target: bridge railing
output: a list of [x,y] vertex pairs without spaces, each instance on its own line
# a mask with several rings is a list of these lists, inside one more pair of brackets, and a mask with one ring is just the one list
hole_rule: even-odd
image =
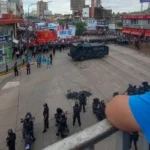
[[[129,150],[130,141],[129,138],[130,138],[129,133],[119,131],[110,124],[107,120],[104,120],[80,132],[66,138],[65,139],[58,142],[43,149],[44,150],[95,150],[95,144],[96,144],[101,141],[115,133],[116,133],[116,150]],[[140,149],[143,150],[149,150],[149,146],[147,141],[143,135],[142,136],[142,144]],[[112,149],[111,146],[110,144],[110,149]]]

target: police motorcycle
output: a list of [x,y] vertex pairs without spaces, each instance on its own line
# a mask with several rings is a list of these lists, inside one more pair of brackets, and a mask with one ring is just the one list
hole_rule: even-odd
[[61,108],[57,108],[56,110],[56,114],[54,114],[55,121],[55,125],[57,128],[59,124],[63,113],[64,113],[62,109]]
[[60,120],[58,127],[58,132],[56,134],[57,137],[61,136],[59,137],[63,138],[67,137],[69,133],[69,129],[67,123],[67,118],[65,113],[63,113]]
[[144,81],[143,83],[142,81],[142,87],[143,85],[144,92],[149,92],[150,90],[150,86],[148,82]]
[[97,98],[93,99],[93,103],[92,108],[93,106],[93,112],[96,116],[97,120],[101,121],[106,118],[105,112],[105,108],[106,106],[104,102],[104,100],[100,101],[98,100],[100,99]]
[[97,113],[95,112],[98,111],[100,102],[98,98],[94,98],[93,101],[92,106],[93,114]]
[[23,123],[23,129],[22,130],[23,134],[23,138],[25,142],[25,150],[31,150],[31,145],[35,140],[35,138],[33,136],[33,128],[34,130],[33,126],[35,118],[36,117],[32,117],[32,115],[29,111],[25,116],[25,118],[23,119],[21,119],[21,123]]
[[58,127],[58,133],[57,131],[56,136],[63,138],[67,137],[69,133],[69,130],[67,124],[67,117],[66,117],[68,113],[66,110],[65,114],[61,108],[57,108],[56,110],[56,114],[54,116],[56,124],[54,125]]

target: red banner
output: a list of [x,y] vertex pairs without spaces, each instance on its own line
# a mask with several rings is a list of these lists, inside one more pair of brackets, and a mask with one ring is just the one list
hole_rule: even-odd
[[36,35],[37,39],[36,38],[37,43],[42,44],[46,43],[50,41],[56,41],[57,37],[57,35],[56,31],[51,31],[45,30],[47,31],[36,31]]
[[139,19],[143,20],[147,20],[148,19],[149,20],[150,19],[150,15],[126,15],[121,17],[123,18],[121,19],[138,19],[141,20]]

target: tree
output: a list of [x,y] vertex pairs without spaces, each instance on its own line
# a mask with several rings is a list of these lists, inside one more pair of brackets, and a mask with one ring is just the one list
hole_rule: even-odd
[[76,35],[82,35],[85,30],[86,30],[85,25],[86,27],[86,23],[84,22],[77,22],[73,24],[76,26]]

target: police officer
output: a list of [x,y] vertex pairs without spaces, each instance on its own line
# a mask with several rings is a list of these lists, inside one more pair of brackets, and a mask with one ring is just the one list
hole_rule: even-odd
[[30,74],[30,63],[27,63],[26,67],[27,73],[27,75]]
[[25,138],[25,134],[27,133],[31,133],[30,134],[33,140],[33,142],[36,140],[34,136],[34,134],[33,129],[34,131],[33,119],[31,113],[28,113],[25,118],[24,125],[24,126],[23,130],[24,128],[23,133],[23,138]]
[[18,71],[17,62],[15,62],[14,66],[14,70],[15,76],[18,76]]
[[14,134],[12,129],[9,129],[8,132],[8,137],[6,139],[7,146],[9,147],[9,150],[15,150],[15,146],[16,136],[15,132]]
[[81,93],[79,97],[80,107],[80,111],[82,111],[82,106],[83,108],[83,112],[86,112],[85,108],[86,102],[86,97],[84,93],[82,93],[82,95]]
[[134,143],[135,150],[137,150],[137,142],[139,138],[139,133],[137,132],[130,132],[130,148],[131,150],[132,140]]
[[81,110],[79,105],[78,102],[76,102],[74,107],[73,108],[73,114],[74,112],[73,117],[73,126],[75,126],[76,119],[78,119],[78,123],[80,127],[81,125],[80,114],[80,110]]
[[43,133],[45,133],[49,127],[49,119],[48,121],[49,117],[49,108],[46,102],[43,106],[44,106],[43,117],[44,115],[44,128]]

